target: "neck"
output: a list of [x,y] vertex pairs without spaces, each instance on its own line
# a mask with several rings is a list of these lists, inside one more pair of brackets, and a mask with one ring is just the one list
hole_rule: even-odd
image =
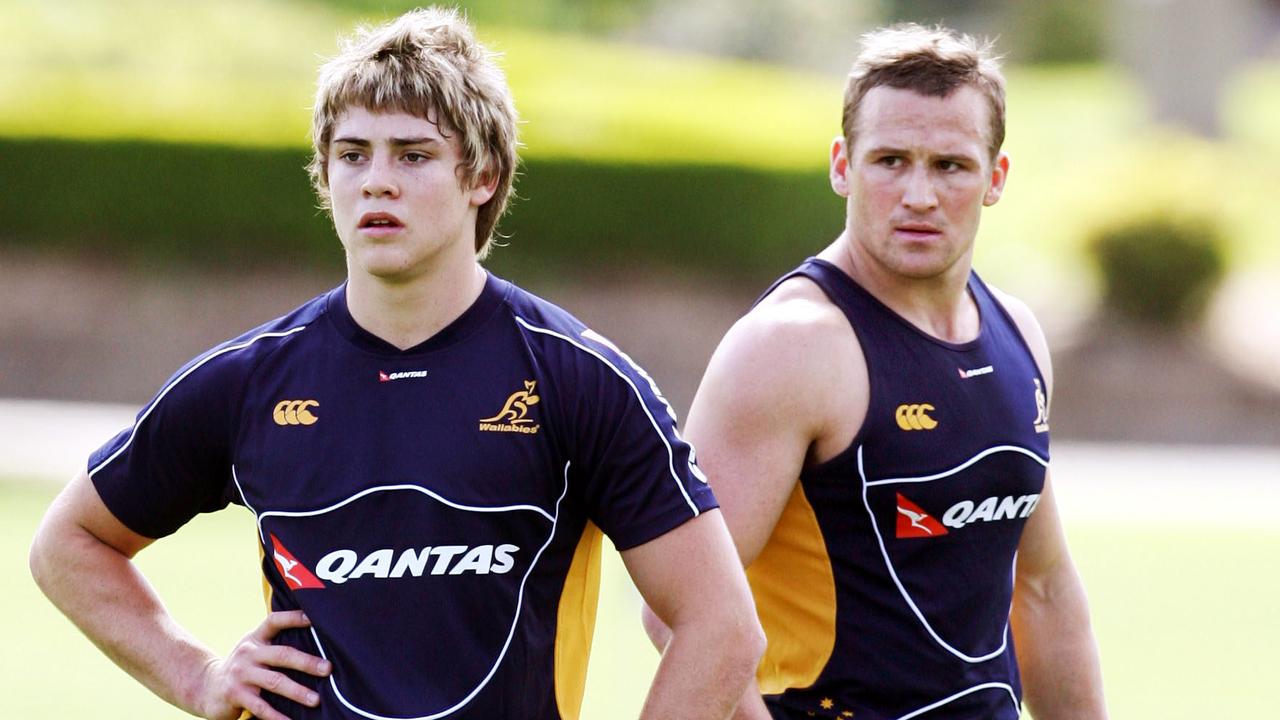
[[980,319],[976,304],[968,291],[968,280],[971,268],[971,258],[967,254],[944,272],[936,276],[923,278],[905,276],[887,268],[855,247],[847,231],[817,256],[842,270],[884,305],[924,332],[938,339],[954,343],[968,342],[978,336],[980,328]]
[[348,309],[354,321],[365,330],[402,350],[418,345],[433,336],[463,314],[478,298],[485,284],[486,273],[472,258],[465,268],[428,274],[405,281],[392,281],[359,272],[349,272],[346,298]]

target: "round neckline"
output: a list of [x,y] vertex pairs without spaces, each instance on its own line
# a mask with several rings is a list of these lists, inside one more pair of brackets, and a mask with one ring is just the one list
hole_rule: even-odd
[[979,328],[977,334],[970,340],[958,343],[948,341],[930,334],[904,317],[884,303],[840,268],[829,261],[816,257],[811,257],[806,261],[821,268],[834,277],[835,281],[857,293],[879,308],[889,316],[922,338],[947,349],[960,352],[973,350],[979,346],[986,332],[987,320],[986,309],[975,287],[976,274],[971,270],[966,285],[966,290],[974,302],[979,318]]
[[339,334],[361,350],[382,356],[407,357],[443,350],[465,339],[488,320],[510,291],[510,284],[486,271],[485,283],[477,299],[454,320],[422,342],[403,350],[370,332],[358,324],[351,315],[346,300],[347,282],[341,285],[330,292],[326,302],[326,314]]

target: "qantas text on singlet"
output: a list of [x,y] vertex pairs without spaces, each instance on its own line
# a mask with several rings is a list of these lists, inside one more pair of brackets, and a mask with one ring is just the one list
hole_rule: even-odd
[[942,523],[951,528],[961,528],[975,522],[986,522],[1029,517],[1036,507],[1040,497],[1039,493],[1017,496],[989,497],[976,504],[969,500],[963,500],[952,505],[943,515]]

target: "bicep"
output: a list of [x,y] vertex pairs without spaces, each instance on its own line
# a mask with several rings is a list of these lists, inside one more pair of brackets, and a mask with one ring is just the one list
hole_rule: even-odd
[[126,557],[132,557],[154,540],[139,534],[128,527],[111,512],[101,498],[89,475],[81,471],[57,496],[45,516],[37,533],[36,545],[44,545],[68,542],[79,536],[85,539],[93,539],[117,551]]
[[815,434],[810,424],[817,413],[806,409],[803,391],[793,392],[788,386],[789,377],[799,373],[779,368],[768,355],[728,340],[717,352],[710,364],[690,410],[686,435],[697,450],[698,463],[708,477],[743,563],[749,565],[766,543],[797,481]]
[[1054,571],[1069,564],[1069,555],[1064,531],[1056,503],[1051,478],[1046,470],[1046,477],[1039,501],[1025,527],[1019,544],[1016,575],[1019,587],[1038,589],[1053,575]]

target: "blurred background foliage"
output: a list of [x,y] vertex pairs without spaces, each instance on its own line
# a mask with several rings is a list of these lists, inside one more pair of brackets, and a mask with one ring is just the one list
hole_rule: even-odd
[[[907,0],[849,3],[814,0],[678,3],[665,0],[545,0],[520,3],[462,2],[488,45],[501,52],[523,118],[524,162],[512,213],[501,227],[509,239],[490,262],[497,270],[560,276],[646,268],[762,282],[822,246],[841,229],[842,205],[825,184],[828,142],[838,133],[842,71],[855,51],[858,31],[889,20],[941,21],[974,33],[997,35],[1008,58],[1011,179],[1004,201],[986,216],[976,262],[991,279],[1029,297],[1084,307],[1099,291],[1085,247],[1098,229],[1174,207],[1198,213],[1221,227],[1227,265],[1280,263],[1280,248],[1265,218],[1280,185],[1280,65],[1264,56],[1242,61],[1221,88],[1222,133],[1208,138],[1153,119],[1151,93],[1108,56],[1106,3]],[[10,31],[0,49],[0,211],[6,219],[0,243],[54,248],[139,261],[235,264],[246,260],[327,269],[340,268],[341,257],[325,217],[315,209],[304,175],[310,102],[317,60],[336,51],[336,38],[360,21],[380,21],[417,3],[382,0],[195,0],[178,4],[149,0],[64,0],[58,3],[0,0],[0,13]],[[737,27],[751,19],[754,35]]]

